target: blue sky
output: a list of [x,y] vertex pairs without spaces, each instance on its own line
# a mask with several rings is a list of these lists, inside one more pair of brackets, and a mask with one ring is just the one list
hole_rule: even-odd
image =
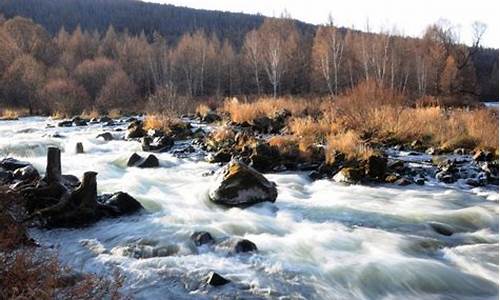
[[179,6],[237,12],[254,13],[260,13],[267,16],[279,16],[285,8],[294,18],[314,24],[325,23],[330,12],[337,25],[364,29],[368,20],[373,31],[378,31],[382,28],[389,30],[396,26],[402,34],[419,37],[427,25],[442,19],[446,19],[459,26],[462,43],[470,43],[471,37],[470,25],[476,20],[487,24],[488,28],[483,39],[483,45],[496,48],[500,47],[500,28],[497,14],[500,10],[499,0],[478,0],[474,1],[448,0],[415,0],[411,1],[397,0],[372,1],[368,0],[344,0],[340,1],[310,0],[303,1],[279,0],[166,0],[148,0],[146,2],[167,3]]

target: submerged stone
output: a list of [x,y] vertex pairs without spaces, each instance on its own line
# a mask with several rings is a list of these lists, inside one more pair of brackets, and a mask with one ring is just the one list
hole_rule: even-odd
[[209,232],[203,231],[197,231],[192,234],[190,238],[194,243],[196,246],[200,246],[206,244],[210,244],[214,242],[214,240],[212,236]]
[[215,272],[210,272],[207,278],[207,283],[210,285],[215,286],[219,286],[224,285],[231,282],[227,279]]

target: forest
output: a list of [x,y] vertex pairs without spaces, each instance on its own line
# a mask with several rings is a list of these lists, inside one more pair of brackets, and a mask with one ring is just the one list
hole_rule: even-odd
[[[469,104],[481,99],[498,99],[498,49],[481,48],[480,41],[486,27],[480,23],[473,24],[474,38],[469,47],[459,40],[456,26],[445,21],[430,25],[421,38],[402,37],[395,29],[374,32],[368,26],[364,32],[339,27],[331,20],[321,26],[314,26],[296,21],[285,13],[280,18],[268,18],[239,14],[214,12],[131,1],[80,1],[76,0],[12,1],[0,1],[0,12],[5,15],[0,20],[0,102],[3,107],[28,109],[30,113],[49,114],[76,114],[90,108],[105,112],[114,109],[141,111],[150,108],[183,112],[201,99],[217,102],[228,96],[243,95],[249,97],[291,95],[330,97],[334,99],[362,82],[370,81],[404,94],[412,101],[428,96],[444,104]],[[55,11],[60,11],[64,18],[56,17]]]

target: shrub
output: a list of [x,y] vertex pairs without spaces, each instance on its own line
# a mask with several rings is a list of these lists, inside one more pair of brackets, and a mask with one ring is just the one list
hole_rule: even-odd
[[333,162],[336,151],[344,153],[348,159],[354,160],[357,159],[366,159],[374,153],[373,149],[367,146],[360,138],[358,134],[353,131],[349,131],[335,135],[329,136],[325,154],[327,162]]

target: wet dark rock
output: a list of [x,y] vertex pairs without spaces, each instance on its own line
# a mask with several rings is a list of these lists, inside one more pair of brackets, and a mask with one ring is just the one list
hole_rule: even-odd
[[360,168],[354,167],[344,167],[332,178],[335,182],[352,184],[357,183],[362,179],[364,174],[364,170]]
[[40,176],[38,172],[32,165],[29,165],[22,168],[20,168],[16,169],[13,173],[14,178],[23,181],[28,181],[30,182],[36,180],[40,178]]
[[262,133],[271,133],[271,132],[273,128],[273,122],[270,118],[266,116],[262,116],[257,118],[252,121],[252,129],[257,132]]
[[196,231],[198,232],[194,232],[190,237],[190,238],[194,243],[196,246],[200,246],[206,244],[210,244],[214,243],[214,240],[212,236],[209,232],[203,231]]
[[54,138],[64,138],[66,137],[57,132],[53,132],[55,133],[49,135],[49,137]]
[[315,171],[311,171],[308,175],[308,177],[312,180],[318,180],[324,178],[324,177],[319,171],[313,170]]
[[266,201],[275,202],[277,194],[276,184],[267,180],[264,176],[254,169],[237,160],[233,160],[220,171],[216,181],[209,191],[209,198],[213,203],[231,206],[244,207]]
[[106,116],[103,116],[99,118],[99,122],[102,123],[112,122],[113,121],[110,117]]
[[494,159],[494,157],[492,153],[488,151],[478,150],[474,153],[473,158],[476,161],[490,161]]
[[83,154],[84,152],[83,144],[81,142],[77,142],[75,152],[78,154]]
[[69,120],[63,120],[65,121],[61,121],[57,123],[57,126],[60,127],[72,127],[73,125],[73,121]]
[[80,117],[76,117],[72,119],[72,123],[76,126],[87,126],[88,124],[87,125],[87,120],[81,119]]
[[132,122],[128,125],[126,134],[125,138],[128,139],[140,138],[146,135],[146,133],[143,128],[143,124],[142,121],[138,120],[137,120],[133,122]]
[[211,110],[200,116],[199,117],[201,121],[207,123],[211,123],[222,120],[221,116],[220,116],[215,112]]
[[257,246],[252,242],[250,240],[238,238],[230,238],[225,240],[224,240],[217,245],[218,248],[227,250],[230,253],[234,254],[252,252],[257,251]]
[[405,171],[406,167],[405,162],[404,162],[400,160],[389,160],[387,165],[387,169],[400,173],[402,173]]
[[368,157],[366,167],[366,173],[370,178],[377,179],[382,179],[385,173],[386,173],[387,165],[387,158],[384,157],[380,155],[372,155]]
[[412,181],[405,177],[403,177],[399,179],[394,182],[394,184],[396,184],[400,186],[406,186],[412,184]]
[[230,161],[232,157],[232,154],[226,149],[221,149],[215,153],[211,154],[208,159],[209,162],[212,163],[221,163],[219,162],[225,163]]
[[127,215],[135,213],[143,209],[143,207],[140,202],[139,202],[128,194],[124,192],[118,192],[113,194],[105,194],[98,197],[98,202],[102,204],[107,213],[111,216],[115,217],[123,215]]
[[445,236],[449,236],[453,235],[454,231],[452,227],[446,224],[437,222],[429,222],[430,227],[436,232],[440,234]]
[[441,182],[450,184],[451,183],[455,182],[456,180],[455,176],[445,171],[441,171],[436,174],[436,179]]
[[144,158],[139,155],[135,153],[133,153],[129,159],[127,163],[128,168],[129,167],[150,168],[159,167],[159,161],[157,157],[151,154],[148,157]]
[[153,140],[149,145],[149,151],[158,153],[165,152],[171,149],[174,145],[174,141],[173,139],[169,137],[164,135],[165,136],[160,136],[153,139]]
[[5,158],[0,161],[0,167],[4,169],[5,170],[11,171],[15,171],[17,169],[32,165],[28,162],[24,161],[22,161],[12,158]]
[[14,178],[14,177],[11,171],[7,171],[2,169],[0,169],[0,184],[7,184],[11,183]]
[[414,183],[418,185],[424,185],[425,183],[425,178],[421,177],[418,177],[414,178]]
[[268,172],[272,170],[275,166],[280,164],[280,155],[277,149],[274,148],[263,142],[258,142],[253,145],[252,152],[249,158],[250,160],[249,165],[255,169],[260,172]]
[[109,132],[105,132],[103,133],[102,133],[96,136],[96,138],[101,138],[105,140],[106,141],[110,141],[114,139],[113,135]]
[[209,285],[216,286],[221,286],[230,283],[231,281],[214,272],[210,272],[208,276],[207,277],[207,282]]

